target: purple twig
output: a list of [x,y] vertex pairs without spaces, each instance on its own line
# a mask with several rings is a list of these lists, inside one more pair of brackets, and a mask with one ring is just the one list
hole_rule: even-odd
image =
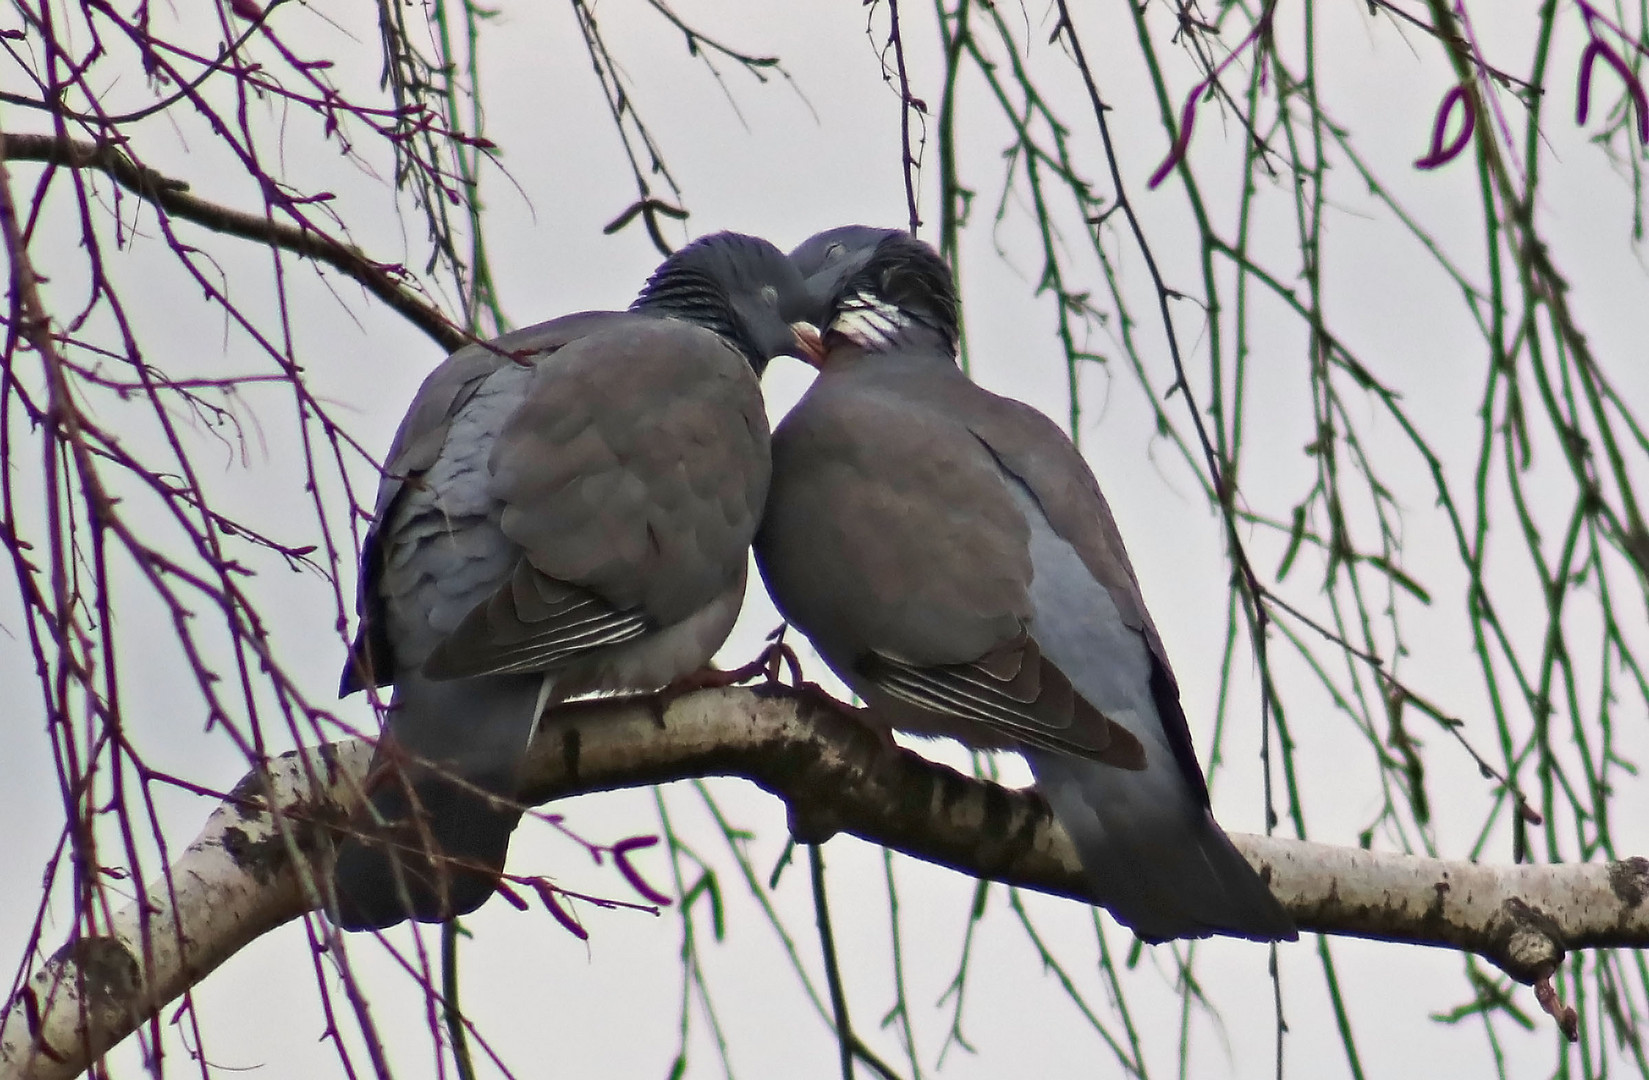
[[1590,40],[1582,55],[1577,94],[1577,125],[1582,126],[1586,124],[1590,109],[1591,79],[1594,63],[1600,56],[1622,80],[1632,100],[1640,143],[1649,144],[1649,96],[1640,80],[1617,50],[1599,33],[1598,24],[1605,26],[1641,55],[1649,54],[1619,27],[1583,0],[1577,0]]
[[[1415,162],[1415,168],[1423,170],[1434,169],[1456,158],[1467,145],[1475,129],[1476,111],[1473,97],[1461,86],[1455,86],[1445,94],[1435,117],[1429,152]],[[1460,129],[1452,140],[1444,142],[1449,122],[1457,106],[1463,108],[1463,118]]]
[[1214,69],[1209,75],[1195,85],[1187,97],[1181,111],[1180,127],[1168,155],[1149,178],[1147,187],[1155,189],[1183,159],[1187,150],[1195,120],[1197,101],[1217,81],[1220,76],[1243,52],[1270,32],[1275,4],[1271,2],[1266,8],[1245,37]]

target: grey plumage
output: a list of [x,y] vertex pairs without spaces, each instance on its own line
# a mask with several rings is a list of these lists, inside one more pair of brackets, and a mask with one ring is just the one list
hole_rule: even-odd
[[511,803],[528,740],[542,706],[591,691],[656,689],[703,667],[731,629],[743,599],[747,552],[768,487],[770,438],[757,380],[768,358],[797,350],[789,323],[810,310],[804,285],[783,253],[756,238],[721,233],[693,244],[660,266],[630,311],[578,313],[459,350],[426,378],[392,444],[362,556],[359,631],[340,690],[394,686],[368,788],[369,807],[341,847],[333,878],[336,921],[347,929],[382,928],[411,917],[428,922],[472,911],[493,893],[520,810]]
[[791,255],[827,311],[820,376],[774,434],[774,480],[754,551],[775,603],[880,718],[916,734],[953,736],[973,747],[1021,749],[1051,806],[1076,843],[1098,902],[1146,940],[1224,933],[1260,939],[1292,938],[1295,930],[1277,901],[1215,823],[1165,650],[1146,609],[1112,515],[1087,464],[1057,425],[1029,406],[991,394],[967,380],[955,363],[957,312],[948,272],[933,250],[903,234],[852,226],[815,237]]

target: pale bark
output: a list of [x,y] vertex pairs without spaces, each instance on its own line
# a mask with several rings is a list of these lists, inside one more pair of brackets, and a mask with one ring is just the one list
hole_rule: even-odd
[[[535,740],[523,801],[536,803],[573,794],[711,775],[744,776],[785,800],[797,838],[812,842],[843,831],[964,872],[1058,895],[1081,897],[1083,884],[1074,850],[1040,798],[961,775],[909,752],[890,750],[879,737],[806,692],[717,690],[677,698],[662,714],[651,700],[584,704],[564,710]],[[327,848],[325,824],[345,817],[370,755],[364,744],[349,742],[279,759],[243,780],[161,882],[148,888],[147,916],[135,905],[115,915],[100,936],[82,936],[57,951],[0,1018],[0,1080],[71,1078],[251,940],[319,905],[308,858]],[[1540,983],[1571,948],[1649,947],[1649,859],[1603,864],[1487,866],[1238,834],[1235,843],[1268,880],[1301,929],[1477,952],[1524,983]]]

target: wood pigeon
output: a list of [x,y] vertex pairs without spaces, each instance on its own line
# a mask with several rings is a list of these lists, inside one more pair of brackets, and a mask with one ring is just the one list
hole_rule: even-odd
[[1226,934],[1262,940],[1295,938],[1289,916],[1215,822],[1172,672],[1105,499],[1078,449],[1054,422],[1025,404],[992,394],[969,381],[955,362],[960,318],[950,272],[934,250],[904,233],[856,226],[822,233],[791,253],[813,292],[828,296],[814,360],[820,375],[773,435],[773,482],[755,546],[757,564],[780,611],[810,639],[826,662],[870,707],[870,716],[917,735],[953,737],[972,747],[1022,751],[1043,793],[1076,845],[1096,900],[1145,941]]
[[789,324],[812,310],[803,282],[782,251],[757,238],[722,232],[697,241],[663,262],[629,310],[576,313],[459,350],[435,369],[422,384],[391,446],[361,558],[358,635],[343,673],[341,694],[385,684],[394,687],[367,787],[370,801],[341,847],[332,878],[334,922],[350,930],[445,919],[472,911],[493,894],[520,811],[510,800],[536,719],[546,705],[593,691],[656,690],[703,668],[728,634],[742,605],[749,547],[768,487],[770,434],[757,378],[776,354],[801,355]]

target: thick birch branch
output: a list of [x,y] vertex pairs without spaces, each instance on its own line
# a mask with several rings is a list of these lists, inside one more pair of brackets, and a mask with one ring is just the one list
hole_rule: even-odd
[[[1040,797],[964,776],[883,741],[809,692],[713,690],[678,698],[660,715],[650,699],[579,704],[560,711],[535,739],[523,801],[534,803],[581,793],[716,775],[745,777],[786,801],[796,837],[813,842],[843,831],[967,874],[1077,899],[1085,893],[1076,853]],[[71,940],[44,965],[0,1018],[0,1080],[71,1078],[253,939],[317,906],[308,859],[327,848],[325,823],[345,818],[371,753],[363,743],[348,742],[280,758],[244,779],[159,884],[150,886],[146,913],[135,905],[115,915],[103,934]],[[1302,930],[1466,950],[1482,955],[1525,984],[1543,981],[1571,948],[1649,947],[1649,859],[1605,864],[1485,866],[1238,834],[1234,842],[1264,875]],[[282,813],[265,812],[270,798]]]

